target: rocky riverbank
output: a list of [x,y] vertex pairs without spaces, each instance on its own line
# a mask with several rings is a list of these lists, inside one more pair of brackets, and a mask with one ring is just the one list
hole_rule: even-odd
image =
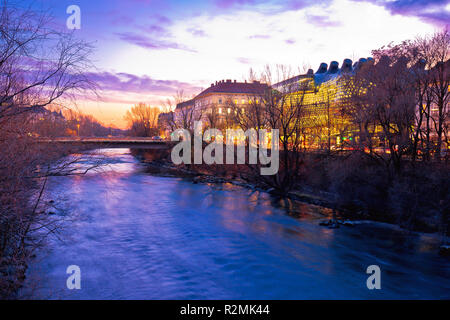
[[[324,191],[310,190],[306,187],[296,190],[292,190],[285,195],[281,195],[274,189],[257,182],[244,180],[240,175],[221,174],[200,170],[196,167],[180,166],[175,165],[166,159],[146,159],[145,156],[139,155],[140,160],[146,164],[146,172],[160,176],[179,177],[191,181],[195,184],[199,183],[220,184],[226,183],[257,191],[262,191],[271,194],[275,197],[286,198],[293,201],[297,201],[315,205],[333,210],[333,215],[319,224],[327,228],[338,228],[341,226],[353,226],[359,224],[360,221],[369,221],[389,223],[393,225],[399,225],[386,218],[383,214],[378,214],[372,215],[363,208],[359,206],[347,207],[340,206],[338,202],[333,200],[337,198],[334,194]],[[448,240],[443,240],[443,244],[440,249],[440,255],[449,255]],[[430,226],[427,233],[434,233],[438,236],[438,230]],[[418,231],[423,232],[423,230]]]

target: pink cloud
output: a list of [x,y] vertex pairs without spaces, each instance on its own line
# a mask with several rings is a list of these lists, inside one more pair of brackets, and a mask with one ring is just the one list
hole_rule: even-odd
[[154,79],[148,76],[139,76],[128,73],[118,73],[108,72],[92,72],[87,74],[87,77],[94,82],[104,91],[118,91],[124,93],[134,93],[154,95],[169,96],[174,94],[178,90],[182,90],[188,93],[194,93],[200,91],[202,88],[187,83],[176,80],[162,80]]
[[135,33],[136,32],[124,32],[122,33],[115,33],[121,40],[144,48],[154,50],[173,49],[183,50],[187,51],[194,52],[196,51],[175,42],[169,41],[163,39],[159,39],[156,37],[151,37],[147,35]]

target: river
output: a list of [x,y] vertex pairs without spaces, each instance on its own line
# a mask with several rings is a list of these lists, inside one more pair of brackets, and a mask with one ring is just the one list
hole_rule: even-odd
[[[289,203],[271,198],[268,194],[227,184],[221,185],[196,184],[179,178],[154,176],[144,172],[145,167],[125,149],[102,149],[106,166],[82,176],[52,177],[48,183],[47,197],[57,204],[51,219],[62,220],[63,228],[50,236],[31,262],[21,294],[23,298],[46,299],[436,299],[450,298],[450,264],[448,258],[437,255],[438,237],[431,235],[411,233],[384,224],[367,222],[351,227],[343,226],[338,229],[330,229],[317,225],[327,210],[312,205]],[[368,290],[366,268],[371,265],[378,265],[381,270],[381,290]],[[81,271],[81,290],[68,290],[66,268],[71,265],[78,265]]]

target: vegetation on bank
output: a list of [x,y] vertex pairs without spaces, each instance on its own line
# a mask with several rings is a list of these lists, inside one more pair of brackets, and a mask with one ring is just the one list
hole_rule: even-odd
[[56,121],[60,118],[60,114],[48,112],[46,108],[52,105],[69,105],[83,92],[95,92],[96,86],[88,79],[86,71],[92,67],[89,58],[92,49],[90,45],[73,37],[73,35],[53,28],[52,18],[44,13],[40,13],[2,1],[0,12],[0,197],[0,299],[14,298],[24,278],[27,264],[33,252],[42,242],[46,234],[56,232],[58,221],[49,218],[48,209],[53,204],[44,200],[48,177],[59,175],[75,174],[73,165],[78,162],[79,157],[63,157],[80,149],[40,143],[33,134],[39,126],[43,133],[47,129],[57,130],[46,116]]
[[244,164],[222,165],[174,165],[170,158],[170,149],[162,150],[146,150],[132,149],[133,154],[147,164],[148,173],[189,178],[194,182],[217,183],[228,182],[250,188],[266,191],[277,197],[284,197],[315,204],[336,210],[338,216],[350,219],[365,219],[393,223],[409,230],[438,233],[449,235],[448,213],[442,210],[445,204],[441,201],[448,196],[450,177],[450,166],[440,163],[436,163],[405,171],[401,179],[392,182],[386,172],[373,164],[367,156],[350,152],[335,154],[312,152],[303,155],[302,168],[297,182],[287,193],[282,193],[256,174],[256,165],[253,169]]

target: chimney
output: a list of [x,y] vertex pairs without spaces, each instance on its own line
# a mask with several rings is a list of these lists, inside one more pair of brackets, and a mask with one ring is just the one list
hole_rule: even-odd
[[227,79],[226,81],[227,83],[231,83],[231,79]]
[[214,87],[214,83],[211,83],[211,87]]
[[[360,58],[359,61],[354,64],[353,69],[355,70],[359,70],[366,61],[367,63],[367,59],[363,58]],[[389,59],[387,56],[385,57]]]
[[236,83],[236,80],[234,80],[234,83]]
[[345,59],[344,60],[341,68],[341,72],[351,72],[352,70],[352,60],[347,58]]
[[326,72],[327,70],[328,65],[327,64],[322,62],[319,67],[319,68],[316,73],[321,74]]
[[333,74],[337,73],[339,69],[339,65],[337,61],[331,61],[328,71],[328,73]]

